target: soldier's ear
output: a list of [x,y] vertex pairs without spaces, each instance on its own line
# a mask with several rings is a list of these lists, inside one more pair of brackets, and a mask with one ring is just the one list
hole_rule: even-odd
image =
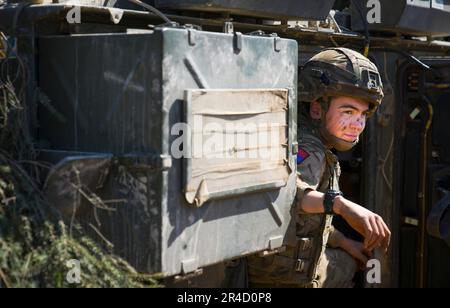
[[319,102],[317,101],[312,101],[310,105],[310,115],[312,119],[316,120],[320,120],[321,118],[322,112],[322,108]]

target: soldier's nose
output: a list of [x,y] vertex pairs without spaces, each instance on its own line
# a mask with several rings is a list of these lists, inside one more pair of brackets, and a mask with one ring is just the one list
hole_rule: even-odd
[[356,119],[352,121],[350,125],[351,128],[354,129],[359,133],[364,129],[365,125],[365,120],[363,119]]

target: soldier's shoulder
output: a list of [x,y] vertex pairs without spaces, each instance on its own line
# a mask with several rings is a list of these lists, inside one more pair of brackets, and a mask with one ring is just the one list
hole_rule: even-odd
[[325,151],[323,147],[319,144],[312,142],[305,141],[301,143],[299,143],[299,150],[297,156],[297,164],[301,164],[304,162],[309,164],[320,165],[325,161],[326,157]]
[[323,159],[325,156],[326,149],[321,140],[312,134],[304,133],[303,133],[301,137],[299,139],[299,149],[305,151],[310,154],[314,154],[319,157],[317,158]]

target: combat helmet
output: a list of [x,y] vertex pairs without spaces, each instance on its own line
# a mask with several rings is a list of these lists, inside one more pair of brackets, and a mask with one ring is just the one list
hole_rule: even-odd
[[[345,48],[330,48],[319,53],[310,59],[305,65],[299,76],[299,101],[309,103],[315,101],[320,102],[325,112],[328,110],[328,105],[332,97],[346,96],[361,99],[369,103],[369,115],[373,114],[381,104],[384,94],[380,75],[376,66],[367,58],[358,52]],[[329,134],[324,125],[324,120],[321,120],[320,131],[325,140],[338,150],[343,151],[351,149],[359,141],[350,142],[342,140]]]

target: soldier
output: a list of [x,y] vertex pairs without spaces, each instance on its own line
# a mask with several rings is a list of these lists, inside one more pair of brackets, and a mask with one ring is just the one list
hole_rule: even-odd
[[[345,198],[339,190],[338,181],[340,170],[338,159],[330,150],[347,151],[356,145],[365,126],[366,120],[380,106],[383,96],[381,78],[375,65],[364,56],[352,50],[344,48],[332,48],[319,53],[307,62],[299,75],[299,153],[297,157],[297,196],[292,219],[286,239],[286,251],[267,257],[252,256],[247,259],[251,287],[351,287],[353,277],[357,269],[357,264],[365,266],[374,249],[380,247],[386,252],[390,239],[390,231],[380,216]],[[341,215],[347,223],[364,237],[364,243],[357,242],[346,237],[332,226],[332,215]]]

